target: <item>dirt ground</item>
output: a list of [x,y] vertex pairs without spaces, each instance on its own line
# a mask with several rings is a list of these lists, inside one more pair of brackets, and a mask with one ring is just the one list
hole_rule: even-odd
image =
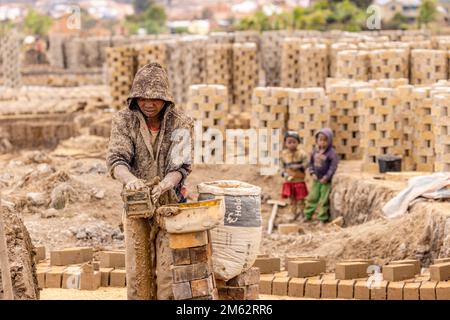
[[[87,136],[61,144],[56,150],[30,150],[0,156],[0,188],[2,192],[2,206],[13,207],[19,211],[34,243],[47,246],[47,252],[52,249],[74,246],[92,246],[98,250],[124,247],[123,235],[119,227],[122,211],[122,202],[120,198],[121,185],[109,177],[105,167],[104,154],[107,139]],[[265,202],[269,199],[279,199],[282,181],[281,176],[261,176],[258,167],[250,165],[196,165],[187,181],[190,200],[195,200],[197,196],[196,187],[200,182],[224,179],[234,179],[260,186],[262,191],[263,238],[259,252],[281,257],[288,255],[313,255],[326,257],[329,270],[337,260],[349,258],[375,258],[375,262],[382,263],[390,260],[410,257],[426,246],[431,215],[415,212],[396,219],[389,220],[380,218],[347,227],[341,227],[331,224],[323,225],[317,222],[304,223],[300,221],[295,221],[301,226],[299,234],[281,235],[276,232],[271,235],[266,235],[267,222],[272,208]],[[46,289],[41,292],[41,299],[125,299],[125,289],[103,288],[94,292],[67,290]],[[287,208],[280,208],[278,222],[289,222],[292,218],[289,214]],[[345,170],[346,166],[342,165],[340,171]]]

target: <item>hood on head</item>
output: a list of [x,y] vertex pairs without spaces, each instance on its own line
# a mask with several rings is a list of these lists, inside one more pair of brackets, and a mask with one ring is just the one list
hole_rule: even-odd
[[170,104],[174,105],[174,100],[170,92],[168,77],[166,72],[162,66],[158,63],[154,62],[144,66],[138,70],[135,76],[130,93],[127,100],[128,106],[131,109],[138,109],[136,98],[152,99],[158,99],[166,101],[166,105]]
[[319,134],[321,133],[325,135],[327,137],[328,141],[328,145],[327,150],[331,148],[333,145],[333,133],[331,129],[329,128],[323,128],[315,134],[315,139],[317,140]]

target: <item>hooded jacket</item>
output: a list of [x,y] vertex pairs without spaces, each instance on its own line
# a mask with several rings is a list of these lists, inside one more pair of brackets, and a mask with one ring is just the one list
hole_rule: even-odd
[[[139,69],[135,76],[130,94],[127,100],[127,107],[116,113],[113,119],[109,145],[106,162],[110,175],[114,178],[114,168],[119,165],[125,165],[137,178],[149,181],[158,175],[162,180],[168,172],[177,171],[182,175],[181,185],[190,172],[193,159],[193,121],[174,105],[174,100],[170,92],[167,74],[163,68],[157,63],[150,63]],[[160,99],[166,102],[161,112],[163,113],[161,127],[156,144],[156,150],[152,150],[151,137],[144,117],[137,103],[137,98],[154,99]],[[174,202],[173,193],[169,191],[171,195],[167,201]]]
[[316,142],[320,133],[324,134],[328,140],[328,144],[327,148],[324,153],[320,153],[317,146],[313,150],[310,160],[310,170],[311,174],[315,174],[319,180],[325,177],[328,183],[330,182],[337,169],[338,163],[338,158],[333,146],[333,135],[332,130],[328,128],[324,128],[315,134]]

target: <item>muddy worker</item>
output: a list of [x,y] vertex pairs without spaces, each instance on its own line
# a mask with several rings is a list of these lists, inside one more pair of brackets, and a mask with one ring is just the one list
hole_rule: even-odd
[[[154,204],[161,205],[183,201],[182,187],[186,178],[190,172],[193,156],[193,144],[192,139],[193,121],[177,108],[170,92],[167,73],[158,63],[151,63],[139,69],[135,76],[127,102],[127,107],[117,113],[113,119],[107,159],[107,165],[111,176],[121,182],[126,190],[140,190],[157,176],[162,181],[152,188],[151,196]],[[129,299],[172,299],[172,275],[170,269],[172,258],[168,243],[167,233],[158,227],[156,216],[148,219],[140,218],[124,218],[126,253],[127,294]]]

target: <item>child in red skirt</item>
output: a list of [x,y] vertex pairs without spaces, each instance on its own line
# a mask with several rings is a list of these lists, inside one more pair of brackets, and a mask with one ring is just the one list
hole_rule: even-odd
[[302,216],[305,203],[305,198],[307,197],[308,193],[307,187],[305,182],[305,170],[308,164],[308,156],[299,146],[300,138],[297,132],[293,131],[286,131],[284,138],[284,143],[285,147],[281,153],[282,176],[286,179],[282,187],[282,198],[290,199],[290,210],[293,215],[295,221],[301,214]]

